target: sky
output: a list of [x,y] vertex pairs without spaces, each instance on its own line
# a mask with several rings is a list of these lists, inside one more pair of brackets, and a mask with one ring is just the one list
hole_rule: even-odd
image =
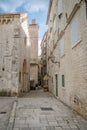
[[8,13],[23,12],[27,12],[28,14],[28,15],[29,20],[28,18],[29,23],[31,23],[32,19],[36,19],[37,23],[38,24],[40,28],[39,29],[39,37],[38,41],[39,40],[38,54],[39,56],[41,52],[40,47],[40,43],[43,36],[47,29],[46,21],[47,17],[49,2],[49,0],[0,0],[0,13]]

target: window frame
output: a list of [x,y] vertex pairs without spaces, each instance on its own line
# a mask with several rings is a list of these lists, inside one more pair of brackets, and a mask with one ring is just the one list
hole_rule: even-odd
[[66,75],[62,74],[62,87],[65,87],[65,76]]
[[80,31],[79,24],[79,20],[78,16],[76,16],[72,19],[71,24],[71,31],[70,29],[71,37],[71,42],[73,48],[76,44],[78,44],[80,40]]

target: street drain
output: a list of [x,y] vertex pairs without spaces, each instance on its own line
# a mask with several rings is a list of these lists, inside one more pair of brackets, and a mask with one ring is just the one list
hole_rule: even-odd
[[41,107],[41,110],[44,111],[53,111],[53,109],[49,107]]
[[0,114],[6,114],[6,112],[2,111],[4,112],[0,112]]

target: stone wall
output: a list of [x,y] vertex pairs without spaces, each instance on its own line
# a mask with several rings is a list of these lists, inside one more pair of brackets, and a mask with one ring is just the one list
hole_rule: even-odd
[[47,33],[46,31],[41,42],[41,85],[43,86],[48,83],[46,82],[48,81],[44,80],[44,78],[47,74],[48,76],[47,71]]
[[[26,48],[27,46],[24,47],[23,38],[28,37],[29,37],[29,34],[26,35],[26,31],[28,34],[28,28],[24,28],[23,28],[22,24],[24,23],[20,21],[24,19],[22,18],[28,15],[24,14],[3,14],[1,15],[0,16],[0,48],[0,56],[1,60],[0,61],[0,90],[5,89],[3,90],[10,91],[10,90],[14,93],[18,93],[20,87],[19,82],[19,76],[23,68],[21,67],[23,66],[22,64],[24,60],[25,58],[26,60]],[[28,26],[27,22],[26,22],[24,27],[26,27],[27,24]],[[29,61],[29,53],[28,55],[28,63]],[[24,85],[20,86],[23,87],[23,86]],[[27,42],[26,43],[27,45]],[[23,48],[25,49],[22,49]],[[29,71],[28,72],[29,74]]]
[[[87,118],[87,101],[85,100],[87,97],[87,93],[86,95],[87,89],[87,50],[86,52],[87,46],[87,36],[86,38],[87,31],[87,27],[86,8],[85,1],[76,1],[78,0],[71,1],[73,0],[62,1],[62,13],[59,17],[58,14],[58,0],[54,0],[56,1],[52,1],[52,5],[50,5],[50,10],[48,20],[48,27],[49,25],[48,32],[48,55],[49,59],[48,64],[48,69],[50,77],[49,80],[49,88],[52,93],[56,96],[56,91],[58,92],[58,96],[63,102],[67,104],[78,112],[86,118]],[[78,18],[79,34],[79,40],[73,45],[72,46],[71,31],[71,24],[75,17]],[[64,53],[62,56],[61,53],[61,39],[64,39]],[[65,79],[65,86],[62,86],[62,75],[64,75]],[[56,90],[56,81],[55,76],[57,73],[58,79],[57,81],[58,85]],[[55,56],[55,60],[53,60],[58,62],[53,62],[52,60],[52,56]],[[55,20],[56,28],[57,29],[54,29],[54,22]]]

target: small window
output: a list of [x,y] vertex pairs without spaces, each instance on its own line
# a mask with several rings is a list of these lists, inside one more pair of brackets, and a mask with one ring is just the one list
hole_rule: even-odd
[[6,23],[6,19],[3,19],[3,23]]
[[14,31],[14,36],[18,36],[17,37],[20,35],[20,31],[19,28],[15,28]]
[[5,68],[3,66],[2,71],[5,71]]
[[62,77],[62,87],[65,87],[65,78],[63,74]]
[[21,72],[19,72],[19,82],[21,82]]
[[75,17],[72,22],[71,25],[71,39],[72,45],[76,44],[77,40],[78,42],[80,37],[79,34],[79,24],[78,17]]
[[58,13],[59,19],[61,17],[62,13],[62,0],[58,0]]

